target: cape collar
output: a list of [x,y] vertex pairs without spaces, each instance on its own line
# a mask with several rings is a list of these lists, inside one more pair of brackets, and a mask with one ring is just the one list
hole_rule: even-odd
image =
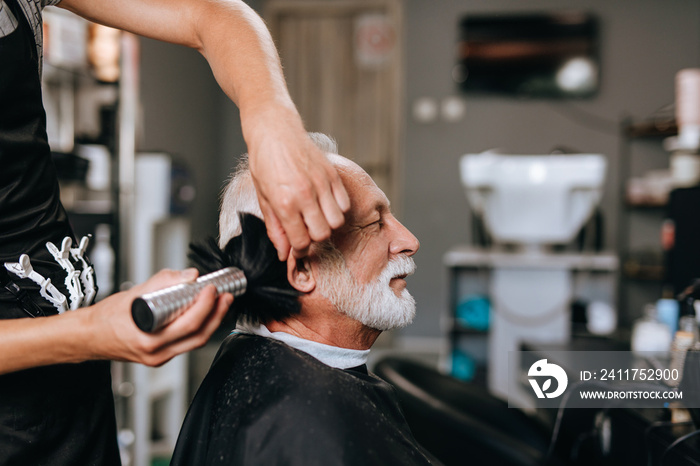
[[291,347],[306,353],[317,359],[328,366],[340,369],[349,369],[366,364],[370,350],[357,350],[338,347],[300,338],[285,332],[270,332],[264,324],[255,325],[239,322],[236,327],[234,333],[252,334],[280,341]]

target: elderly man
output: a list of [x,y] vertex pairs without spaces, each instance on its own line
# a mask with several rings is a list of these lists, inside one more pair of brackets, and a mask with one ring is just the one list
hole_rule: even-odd
[[[290,286],[299,292],[300,310],[296,313],[266,320],[250,311],[240,318],[236,330],[225,342],[190,408],[179,438],[172,465],[284,464],[289,465],[341,465],[436,464],[436,460],[416,443],[400,410],[391,387],[368,372],[365,364],[371,347],[381,332],[410,324],[415,313],[415,302],[406,289],[405,278],[416,270],[412,258],[419,247],[417,239],[392,215],[387,197],[358,165],[337,154],[331,139],[312,133],[312,138],[338,170],[351,201],[344,226],[333,233],[330,241],[312,244],[309,256],[302,259],[288,258],[285,274]],[[221,246],[240,232],[238,212],[260,214],[250,173],[244,161],[224,193],[221,212]]]

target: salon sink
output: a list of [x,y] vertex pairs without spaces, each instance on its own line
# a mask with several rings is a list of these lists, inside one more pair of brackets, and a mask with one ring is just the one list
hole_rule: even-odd
[[[468,464],[473,465],[532,466],[544,464],[550,439],[551,427],[538,418],[533,417],[520,410],[509,408],[506,402],[492,395],[484,388],[460,381],[416,361],[395,357],[387,357],[377,363],[373,371],[396,388],[402,408],[416,440],[447,466]],[[549,465],[560,464],[554,459]]]
[[567,244],[571,243],[601,200],[607,162],[603,154],[534,155],[509,155],[489,152],[477,154],[466,154],[460,160],[461,180],[473,211],[482,217],[490,235],[497,244],[517,244],[538,245]]

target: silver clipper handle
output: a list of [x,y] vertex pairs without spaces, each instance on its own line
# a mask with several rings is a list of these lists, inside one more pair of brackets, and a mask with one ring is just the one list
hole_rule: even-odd
[[202,289],[211,284],[215,286],[218,294],[229,292],[235,297],[245,294],[248,280],[240,269],[233,267],[228,267],[202,276],[193,282],[180,284],[161,290],[145,294],[132,302],[132,317],[138,328],[145,332],[154,333],[172,321],[188,308]]

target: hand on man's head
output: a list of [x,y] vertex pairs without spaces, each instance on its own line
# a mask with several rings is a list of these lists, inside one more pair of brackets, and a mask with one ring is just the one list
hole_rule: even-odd
[[312,241],[320,242],[329,238],[332,230],[344,225],[344,213],[350,208],[349,198],[335,167],[327,160],[322,151],[315,146],[301,124],[290,123],[287,119],[270,118],[252,128],[247,139],[250,155],[250,167],[269,237],[277,249],[280,260],[286,260],[290,253],[299,258],[306,256]]

